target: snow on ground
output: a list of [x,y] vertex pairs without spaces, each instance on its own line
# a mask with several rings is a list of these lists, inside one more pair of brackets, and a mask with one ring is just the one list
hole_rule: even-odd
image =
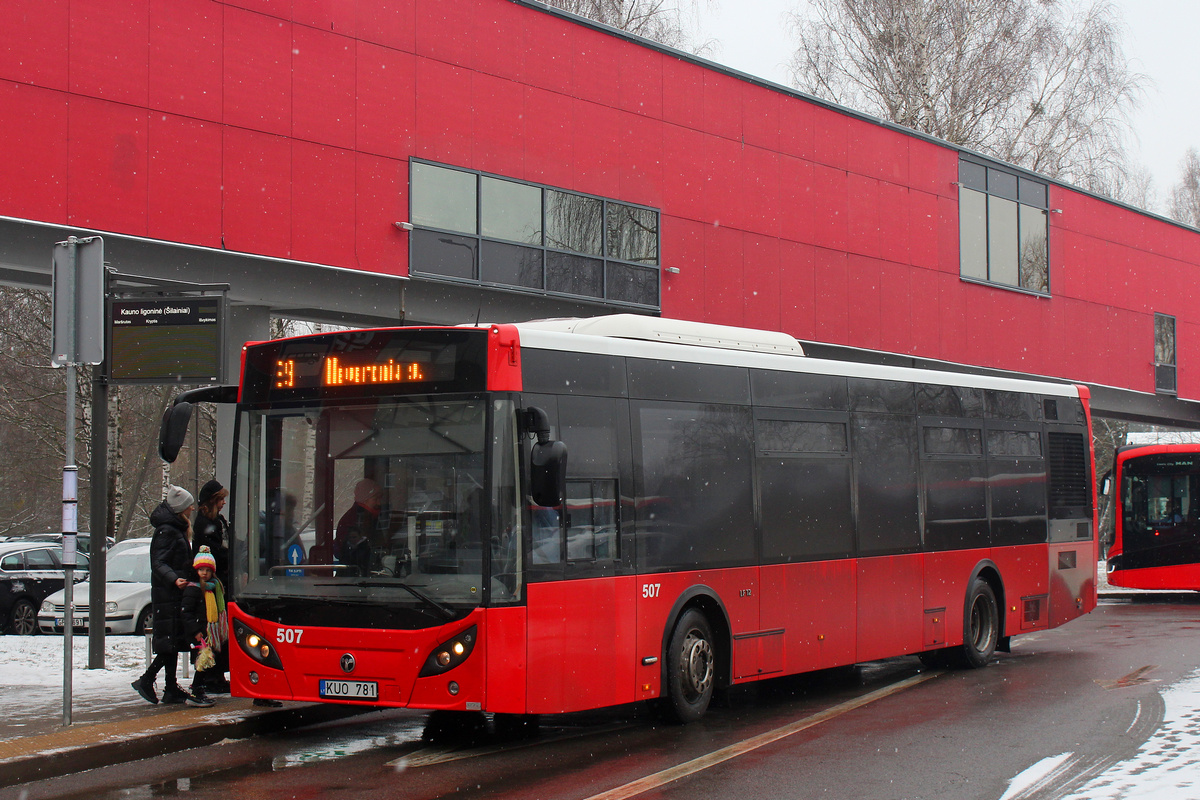
[[1133,758],[1117,764],[1094,778],[1065,800],[1119,800],[1135,797],[1139,800],[1177,800],[1200,797],[1200,670],[1181,681],[1162,690],[1165,707],[1164,721]]
[[[0,635],[0,740],[13,738],[45,723],[47,718],[61,721],[63,713],[64,657],[64,641],[62,636],[30,636]],[[146,669],[146,638],[139,636],[105,636],[105,669],[88,670],[88,637],[84,634],[73,635],[72,712],[106,707],[145,704],[128,685]]]

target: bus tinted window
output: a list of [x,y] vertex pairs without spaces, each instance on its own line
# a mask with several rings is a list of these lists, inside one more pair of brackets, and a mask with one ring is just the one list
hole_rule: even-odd
[[845,377],[762,370],[753,370],[750,376],[755,405],[824,410],[845,410],[847,406],[847,383]]
[[750,394],[747,370],[737,367],[677,362],[658,362],[640,359],[628,359],[630,397],[665,400],[683,398],[700,402],[735,404],[750,404]]
[[623,359],[585,353],[573,353],[531,349],[522,350],[523,389],[527,392],[554,394],[570,394],[617,397],[627,396],[626,379]]
[[1016,456],[1041,457],[1042,453],[1040,432],[1032,431],[1004,430],[989,430],[987,437],[988,456]]
[[983,456],[982,434],[980,429],[934,426],[925,426],[922,431],[924,452],[931,455]]
[[854,531],[850,491],[851,481],[849,459],[811,458],[777,458],[761,457],[758,461],[761,502],[764,512],[762,519],[762,538],[763,560],[769,564],[850,556],[853,550]]
[[991,490],[991,504],[993,545],[1001,546],[1047,541],[1046,509],[1046,478],[1045,463],[1040,459],[1002,459],[989,459],[989,483]]
[[854,453],[858,483],[858,500],[859,550],[861,554],[895,552],[917,548],[920,544],[917,486],[917,434],[915,417],[875,414],[852,414]]
[[845,422],[832,422],[766,419],[761,419],[757,421],[758,450],[763,453],[845,453],[848,449]]
[[1019,421],[1039,421],[1042,417],[1043,410],[1041,400],[1038,396],[1008,392],[989,390],[985,392],[986,412],[989,418]]
[[634,404],[635,449],[640,450],[640,475],[636,475],[638,546],[637,559],[639,571],[753,564],[755,554],[753,516],[751,481],[751,418],[748,408],[733,406],[643,402]]
[[913,414],[915,407],[913,384],[901,382],[860,379],[850,378],[849,382],[850,400],[850,411],[869,411],[899,414]]
[[986,500],[986,466],[982,460],[950,459],[931,459],[924,463],[926,522],[926,548],[930,550],[962,549],[987,546],[989,542]]
[[921,384],[916,386],[917,414],[941,417],[974,418],[982,417],[984,413],[983,391],[977,388]]

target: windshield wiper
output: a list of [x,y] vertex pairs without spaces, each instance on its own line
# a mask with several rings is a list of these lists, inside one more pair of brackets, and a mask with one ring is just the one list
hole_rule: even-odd
[[362,588],[392,588],[399,587],[404,589],[443,616],[448,622],[456,619],[456,614],[451,610],[423,592],[403,582],[395,582],[362,580],[346,584],[316,584],[319,586],[323,585],[328,586],[342,586],[349,585]]

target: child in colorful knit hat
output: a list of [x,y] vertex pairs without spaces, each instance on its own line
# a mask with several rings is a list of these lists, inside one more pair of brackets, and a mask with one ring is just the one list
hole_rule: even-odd
[[182,619],[185,636],[192,645],[191,657],[196,670],[191,689],[191,698],[186,701],[188,705],[199,707],[210,707],[215,703],[204,691],[206,681],[202,674],[206,669],[212,669],[216,663],[214,654],[223,650],[227,644],[228,631],[223,584],[215,577],[216,561],[208,547],[201,547],[192,563],[200,580],[190,583],[183,589],[182,606]]

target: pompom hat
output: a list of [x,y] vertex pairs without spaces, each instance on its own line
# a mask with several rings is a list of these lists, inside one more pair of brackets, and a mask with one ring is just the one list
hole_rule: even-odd
[[193,562],[193,567],[197,569],[201,567],[207,567],[211,569],[215,572],[216,568],[216,561],[210,550],[207,546],[203,546],[195,556]]

